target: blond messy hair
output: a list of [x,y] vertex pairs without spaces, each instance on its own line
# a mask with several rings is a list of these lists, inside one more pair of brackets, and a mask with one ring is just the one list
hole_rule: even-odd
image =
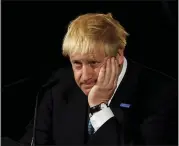
[[125,49],[125,47],[127,43],[126,39],[129,34],[125,31],[124,27],[116,20],[113,18],[111,13],[106,14],[96,13],[90,13],[79,16],[75,19],[69,24],[68,29],[63,41],[62,52],[63,56],[70,56],[70,54],[75,53],[82,53],[80,54],[92,53],[98,49],[104,49],[106,57],[107,56],[116,56],[118,49]]

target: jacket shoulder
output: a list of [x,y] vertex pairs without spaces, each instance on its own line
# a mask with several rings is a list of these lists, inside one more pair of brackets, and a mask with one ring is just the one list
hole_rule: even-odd
[[151,68],[140,63],[136,62],[131,59],[128,59],[129,63],[129,66],[134,69],[131,69],[132,72],[136,72],[138,71],[139,78],[143,83],[143,81],[147,83],[155,83],[153,82],[161,84],[170,83],[174,83],[174,85],[177,81],[174,77],[170,76],[165,73],[155,69]]
[[73,73],[72,68],[68,67],[64,68],[60,68],[54,71],[50,77],[47,81],[47,83],[50,82],[55,81],[59,82],[63,82],[66,81],[64,82],[73,81],[74,80],[73,75]]

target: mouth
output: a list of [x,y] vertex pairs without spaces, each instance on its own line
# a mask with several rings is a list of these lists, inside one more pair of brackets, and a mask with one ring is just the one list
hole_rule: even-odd
[[84,89],[85,88],[89,88],[93,87],[95,83],[91,83],[89,84],[83,84]]

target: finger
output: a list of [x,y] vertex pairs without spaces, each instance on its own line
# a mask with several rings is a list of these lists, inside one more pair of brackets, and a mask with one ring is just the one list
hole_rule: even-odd
[[111,60],[111,72],[109,84],[111,86],[115,85],[114,84],[114,82],[116,78],[116,64],[114,56]]
[[115,60],[116,73],[116,77],[118,77],[119,73],[119,68],[120,68],[117,60]]
[[106,64],[107,58],[105,58],[103,63],[100,69],[98,77],[98,81],[101,85],[102,84],[105,78],[106,66]]
[[116,73],[115,71],[116,75],[116,77],[114,82],[114,86],[118,85],[117,84],[118,79],[119,75],[119,66],[117,60],[115,60]]
[[109,84],[111,72],[111,61],[110,57],[107,61],[106,66],[105,78],[103,84],[103,85],[107,86]]
[[104,64],[106,68],[107,62],[107,61],[109,58],[110,57],[106,57],[103,62],[103,66]]
[[116,58],[118,65],[119,63],[119,53],[117,53]]
[[102,82],[103,84],[103,80],[105,79],[105,74],[106,68],[105,70],[106,66],[104,63],[100,69],[98,77],[98,81],[97,82],[101,84]]
[[119,73],[120,64],[119,63],[119,59],[120,57],[118,52],[116,56],[117,70],[118,68],[117,72]]

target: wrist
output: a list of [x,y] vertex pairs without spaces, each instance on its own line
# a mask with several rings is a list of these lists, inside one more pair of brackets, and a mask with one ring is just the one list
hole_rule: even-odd
[[103,103],[90,107],[90,113],[91,117],[94,113],[101,111],[103,109],[108,107],[108,105],[107,104],[103,102]]
[[107,105],[108,101],[103,102],[105,101],[101,102],[95,102],[97,103],[93,102],[88,102],[90,108],[92,108],[93,107],[101,104],[104,103]]

